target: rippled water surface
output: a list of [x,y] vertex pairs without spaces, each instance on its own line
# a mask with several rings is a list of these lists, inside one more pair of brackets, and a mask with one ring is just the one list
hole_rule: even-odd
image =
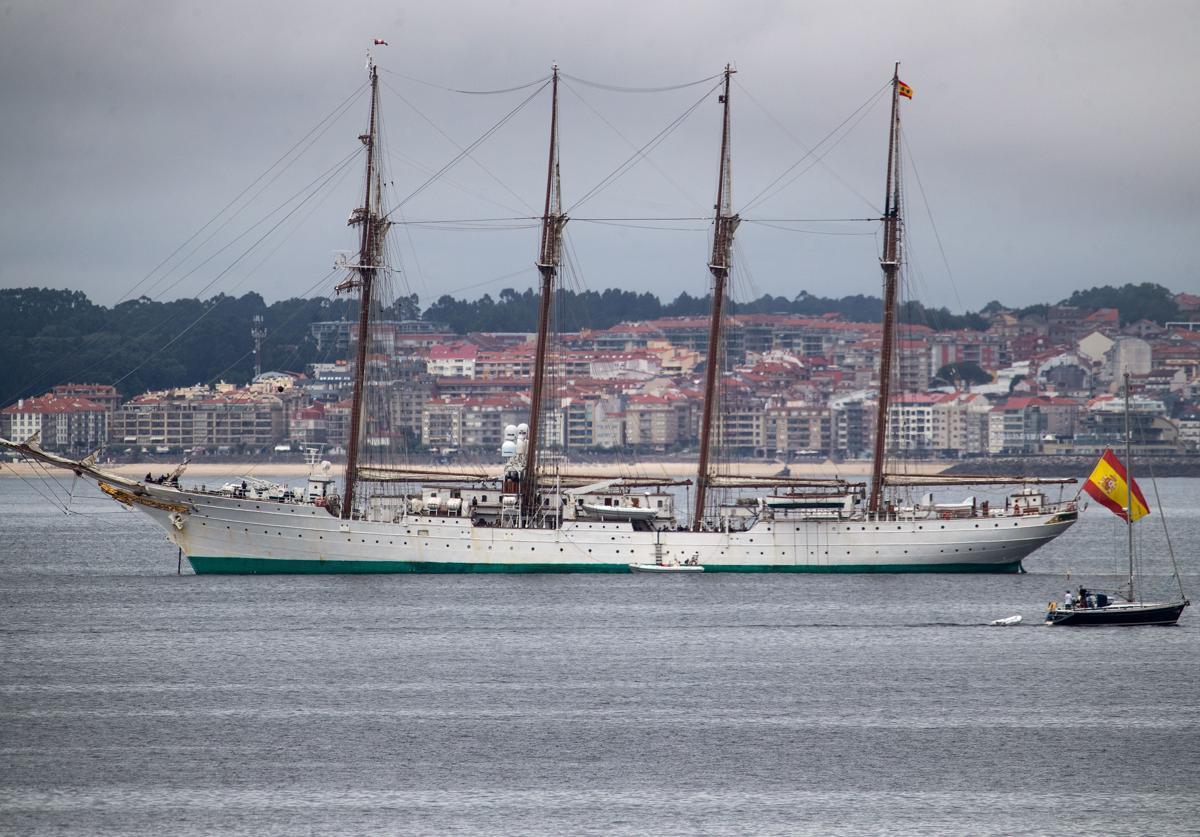
[[[757,834],[1196,834],[1200,820],[1200,609],[1190,608],[1176,628],[1070,630],[1040,625],[1045,603],[1070,585],[1116,586],[1121,532],[1107,512],[1092,507],[1067,535],[1032,556],[1023,576],[490,576],[204,577],[176,573],[176,552],[150,524],[81,486],[71,516],[53,510],[28,483],[0,478],[0,832],[28,834]],[[1200,481],[1166,480],[1159,483],[1189,592],[1200,602]],[[1148,556],[1163,553],[1157,521],[1140,529]],[[1165,590],[1166,563],[1147,560],[1153,583]],[[1021,613],[1022,626],[994,629],[986,621]]]

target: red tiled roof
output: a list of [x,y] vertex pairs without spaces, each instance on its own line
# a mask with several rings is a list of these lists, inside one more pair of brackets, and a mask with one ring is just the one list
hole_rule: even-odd
[[27,399],[4,408],[1,412],[8,414],[31,414],[91,412],[105,412],[105,407],[92,401],[79,397],[48,394],[41,396]]

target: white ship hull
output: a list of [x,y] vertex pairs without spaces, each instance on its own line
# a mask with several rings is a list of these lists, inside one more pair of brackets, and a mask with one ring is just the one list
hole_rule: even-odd
[[477,526],[468,517],[408,515],[396,523],[338,519],[319,506],[223,496],[151,485],[133,504],[162,527],[198,573],[603,572],[628,572],[631,563],[697,559],[708,572],[1020,572],[1022,559],[1069,528],[1078,516],[1073,509],[1017,516],[959,518],[758,520],[742,532],[638,531],[630,521],[564,521],[562,528],[538,529]]

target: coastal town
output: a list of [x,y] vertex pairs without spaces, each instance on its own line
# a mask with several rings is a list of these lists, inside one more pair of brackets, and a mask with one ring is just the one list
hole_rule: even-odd
[[[986,329],[937,330],[916,324],[902,325],[886,446],[892,453],[916,460],[956,460],[987,456],[1095,455],[1123,438],[1124,404],[1117,396],[1121,369],[1131,371],[1133,443],[1138,455],[1176,455],[1200,450],[1200,296],[1182,293],[1175,296],[1180,322],[1123,321],[1118,309],[1057,305],[1038,315],[990,310]],[[245,385],[223,382],[128,394],[107,383],[69,382],[5,406],[0,413],[0,435],[17,441],[36,436],[45,449],[80,454],[102,448],[115,457],[281,455],[316,447],[332,458],[344,453],[349,437],[352,353],[358,338],[356,322],[312,322],[308,336],[328,360],[297,369],[261,370]],[[870,457],[882,331],[878,322],[853,322],[840,315],[740,314],[728,318],[716,443],[730,457],[786,462]],[[697,445],[709,324],[705,317],[665,317],[558,335],[547,374],[554,387],[554,407],[543,419],[544,447],[577,458],[685,453]],[[488,459],[500,449],[505,426],[527,420],[534,346],[532,333],[451,333],[444,324],[415,319],[376,322],[367,356],[372,397],[382,407],[366,428],[365,444],[375,452]],[[263,334],[246,334],[247,345]]]

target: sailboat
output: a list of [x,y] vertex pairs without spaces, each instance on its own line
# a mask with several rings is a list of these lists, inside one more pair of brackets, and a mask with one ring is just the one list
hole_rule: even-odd
[[[1127,539],[1127,583],[1119,590],[1111,593],[1080,588],[1077,595],[1068,593],[1068,600],[1061,605],[1052,601],[1044,622],[1048,625],[1095,626],[1174,625],[1190,602],[1185,596],[1180,575],[1168,534],[1166,538],[1167,549],[1179,595],[1177,599],[1154,601],[1139,599],[1135,585],[1135,543],[1133,527],[1136,521],[1150,514],[1150,508],[1132,475],[1132,454],[1130,412],[1129,377],[1127,372],[1124,377],[1125,421],[1125,463],[1121,462],[1110,449],[1105,451],[1084,488],[1097,501],[1125,520]],[[1163,519],[1164,534],[1167,525]]]
[[[328,463],[313,462],[305,491],[288,492],[244,484],[216,490],[127,479],[97,466],[95,456],[73,461],[44,450],[35,439],[0,443],[29,459],[91,479],[111,498],[152,518],[197,573],[584,572],[631,572],[631,566],[702,566],[706,572],[1020,572],[1023,558],[1066,531],[1078,519],[1075,501],[1051,501],[1040,485],[1074,480],[974,478],[974,482],[1021,484],[1002,508],[972,504],[951,514],[931,501],[905,501],[912,479],[883,470],[901,258],[900,96],[912,97],[895,70],[892,87],[882,261],[885,305],[873,476],[868,493],[863,484],[785,476],[757,479],[715,473],[709,465],[718,413],[723,313],[738,215],[732,211],[730,133],[731,67],[726,66],[721,86],[722,130],[713,242],[708,265],[712,279],[711,312],[694,508],[688,521],[676,514],[674,487],[692,482],[613,474],[571,475],[542,453],[551,308],[567,218],[562,209],[558,149],[558,67],[551,75],[550,153],[539,251],[540,299],[528,423],[506,427],[499,468],[447,473],[363,464],[360,458],[369,414],[366,374],[376,280],[386,268],[384,242],[390,223],[381,198],[378,67],[369,61],[370,111],[367,131],[358,138],[367,147],[364,202],[349,217],[359,231],[359,253],[340,289],[357,291],[360,298],[349,442],[341,493]],[[759,494],[723,504],[718,498],[736,489]],[[934,479],[919,484],[971,484],[972,479]]]

